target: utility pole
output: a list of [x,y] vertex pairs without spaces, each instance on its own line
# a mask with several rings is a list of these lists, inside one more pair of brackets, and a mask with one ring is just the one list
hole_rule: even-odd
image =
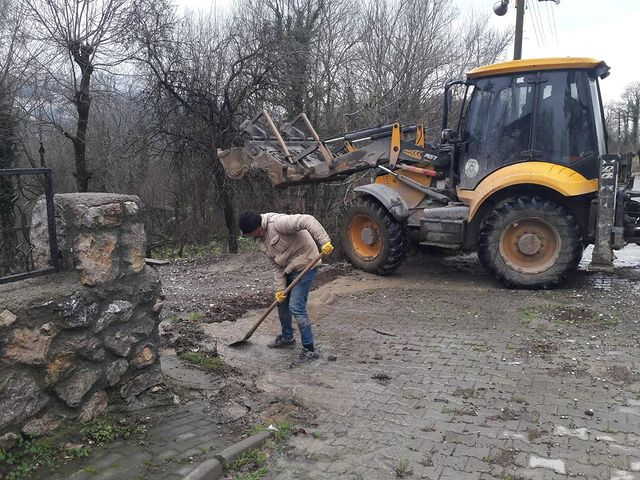
[[[516,6],[516,21],[514,45],[514,60],[520,60],[522,57],[522,51],[523,29],[524,25],[525,3],[526,0],[515,0]],[[509,0],[498,0],[495,4],[493,8],[496,15],[501,16],[505,15],[508,9]],[[554,3],[559,4],[561,0],[536,0],[539,1],[553,1]]]
[[514,60],[520,60],[522,57],[522,51],[523,29],[524,22],[525,4],[525,0],[516,0],[516,24],[515,29],[514,52]]

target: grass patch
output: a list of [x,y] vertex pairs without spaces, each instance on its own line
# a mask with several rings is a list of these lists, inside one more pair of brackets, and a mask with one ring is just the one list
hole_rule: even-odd
[[[31,477],[35,471],[44,468],[49,471],[64,464],[70,460],[85,458],[91,455],[92,449],[91,444],[104,445],[120,438],[129,438],[135,433],[143,432],[142,428],[136,425],[119,423],[117,418],[109,416],[100,417],[79,429],[78,426],[58,429],[54,434],[47,437],[37,439],[18,434],[16,447],[9,450],[0,449],[0,479],[7,480],[25,480]],[[78,432],[82,437],[76,448],[65,448],[68,439],[73,436],[77,439]],[[98,470],[91,466],[86,466],[81,470],[90,475],[98,475]]]
[[246,452],[235,461],[225,467],[225,472],[230,473],[237,472],[234,478],[237,480],[257,480],[264,477],[268,474],[268,470],[265,464],[268,460],[268,456],[266,452],[260,449],[253,449]]
[[203,368],[210,371],[218,371],[223,365],[222,360],[218,357],[208,357],[199,352],[194,352],[186,351],[179,354],[177,357],[186,362]]
[[238,238],[238,252],[241,253],[259,251],[259,249],[256,243],[253,239],[242,236]]
[[527,325],[531,322],[537,318],[537,312],[535,307],[525,307],[519,310],[522,318],[522,323],[527,324]]
[[189,314],[188,319],[190,321],[194,322],[198,322],[202,321],[205,317],[205,314],[201,311],[194,311]]
[[[280,443],[284,441],[290,437],[296,427],[293,423],[285,421],[276,423],[274,426],[278,429],[274,433],[274,439],[276,443]],[[263,431],[267,430],[268,426],[260,424],[253,427],[247,432],[247,436],[251,436]]]
[[229,471],[236,471],[248,465],[255,465],[259,467],[265,464],[269,456],[262,449],[255,449],[249,450],[241,455],[239,458],[228,466]]
[[170,245],[158,248],[153,251],[154,258],[163,259],[174,259],[186,257],[194,257],[203,256],[207,254],[220,254],[223,252],[222,243],[220,240],[213,240],[207,243],[201,244]]
[[394,468],[394,471],[397,477],[402,478],[413,474],[412,470],[409,466],[409,461],[406,459],[400,459],[398,463]]
[[17,445],[14,449],[7,451],[0,449],[0,477],[9,480],[20,480],[30,478],[32,473],[42,467],[50,469],[56,464],[56,454],[53,448],[46,442],[42,440],[37,440],[18,434]]
[[86,426],[81,429],[85,441],[92,442],[98,445],[103,445],[114,441],[121,438],[127,439],[136,433],[140,433],[143,431],[140,427],[133,425],[121,425],[115,417],[108,416],[104,416],[96,419]]
[[[270,455],[264,450],[272,451],[277,450],[285,440],[289,438],[295,429],[295,425],[287,421],[282,421],[273,425],[278,429],[273,432],[273,439],[266,442],[262,449],[254,449],[247,452],[234,462],[228,465],[225,469],[226,472],[237,472],[233,480],[258,480],[268,475],[268,467],[265,465]],[[263,431],[268,430],[268,425],[260,424],[254,426],[246,432],[246,436],[251,436]]]

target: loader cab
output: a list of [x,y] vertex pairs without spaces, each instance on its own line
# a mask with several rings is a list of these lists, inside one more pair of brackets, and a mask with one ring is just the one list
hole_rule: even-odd
[[462,82],[467,88],[458,121],[454,164],[455,184],[461,189],[472,190],[488,175],[505,166],[522,162],[543,162],[567,166],[589,179],[598,178],[598,157],[606,152],[606,144],[603,111],[597,77],[605,78],[609,70],[604,62],[591,59],[559,59],[521,60],[477,68],[468,73],[466,82]]

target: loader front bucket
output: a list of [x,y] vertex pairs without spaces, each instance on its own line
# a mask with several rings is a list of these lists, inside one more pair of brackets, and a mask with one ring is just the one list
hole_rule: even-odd
[[218,150],[218,157],[227,175],[233,179],[240,179],[250,171],[252,159],[243,154],[243,148],[236,147],[228,150]]
[[[218,156],[228,176],[234,179],[240,179],[251,170],[256,169],[266,172],[272,184],[277,187],[284,187],[293,185],[341,180],[354,173],[389,163],[393,168],[398,160],[410,164],[423,161],[424,146],[402,140],[402,133],[406,130],[415,130],[416,126],[401,127],[397,124],[352,132],[342,137],[322,142],[304,114],[298,115],[292,122],[283,124],[278,129],[267,111],[263,111],[252,120],[246,120],[241,127],[246,138],[244,146],[218,151]],[[325,144],[339,144],[332,152]],[[358,142],[368,142],[357,148],[353,145]],[[298,123],[303,123],[302,128],[296,127]]]

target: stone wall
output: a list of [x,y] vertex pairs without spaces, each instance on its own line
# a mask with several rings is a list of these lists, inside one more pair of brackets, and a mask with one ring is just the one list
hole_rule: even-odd
[[[114,403],[135,403],[139,394],[162,382],[157,348],[159,315],[162,305],[161,285],[157,273],[144,262],[145,236],[138,197],[96,193],[55,195],[57,232],[62,268],[60,273],[0,286],[0,435],[19,431],[36,436],[54,430],[65,420],[89,421]],[[48,262],[48,239],[45,204],[42,199],[34,210],[32,224],[35,247],[34,258],[40,267]]]

